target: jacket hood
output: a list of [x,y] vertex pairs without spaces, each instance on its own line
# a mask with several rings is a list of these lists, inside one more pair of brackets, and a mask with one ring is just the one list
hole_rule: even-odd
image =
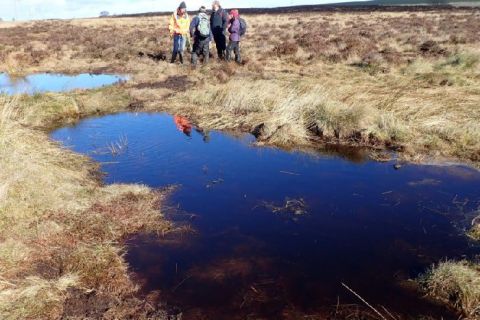
[[239,11],[235,9],[230,11],[230,15],[234,17],[235,18],[239,18]]
[[[183,18],[181,17],[180,17],[178,13],[178,9],[174,11],[173,14],[174,17],[177,21],[179,18]],[[183,17],[184,18],[188,18],[189,16],[187,12],[186,11]]]

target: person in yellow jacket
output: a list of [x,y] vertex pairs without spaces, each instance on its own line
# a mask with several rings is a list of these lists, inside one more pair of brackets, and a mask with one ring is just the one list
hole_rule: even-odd
[[171,63],[175,63],[178,54],[181,63],[183,64],[183,52],[185,48],[188,38],[190,23],[190,19],[186,10],[186,6],[185,2],[181,2],[181,3],[177,9],[173,14],[170,19],[169,28],[170,34],[173,39],[173,50],[172,54]]

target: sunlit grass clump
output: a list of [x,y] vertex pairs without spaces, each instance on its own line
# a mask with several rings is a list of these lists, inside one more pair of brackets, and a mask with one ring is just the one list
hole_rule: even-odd
[[446,261],[440,263],[427,272],[421,280],[428,295],[436,299],[438,299],[452,306],[461,311],[470,319],[478,319],[480,316],[480,266],[463,261],[458,262],[450,261]]

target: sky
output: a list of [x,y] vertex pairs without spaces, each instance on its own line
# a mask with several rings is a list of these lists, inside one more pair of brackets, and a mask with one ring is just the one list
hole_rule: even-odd
[[[25,20],[59,18],[61,19],[91,17],[98,16],[101,11],[107,11],[112,14],[136,13],[158,11],[173,11],[179,4],[180,0],[75,0],[0,0],[0,17],[4,20],[12,20],[14,17],[17,20]],[[270,7],[327,3],[346,1],[350,0],[223,0],[222,5],[226,7]],[[189,9],[195,10],[202,5],[211,6],[211,0],[185,0]]]

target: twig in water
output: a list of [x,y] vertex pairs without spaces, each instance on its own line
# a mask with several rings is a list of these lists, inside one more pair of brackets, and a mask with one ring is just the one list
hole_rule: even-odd
[[287,197],[285,200],[285,203],[280,206],[278,206],[273,203],[264,202],[263,204],[255,207],[252,209],[262,206],[269,210],[273,213],[290,213],[294,215],[303,215],[307,213],[307,204],[303,198],[295,199],[291,199]]
[[382,308],[387,314],[388,315],[394,320],[397,320],[397,318],[396,318],[389,312],[387,308],[385,308],[382,304],[381,306]]
[[342,286],[346,288],[348,290],[358,298],[377,314],[384,320],[387,320],[380,312],[371,305],[357,293],[350,288],[345,284],[342,281]]
[[300,174],[292,172],[286,171],[280,171],[280,173],[291,175],[300,176]]
[[113,156],[119,155],[125,151],[125,150],[128,146],[128,140],[126,136],[122,135],[123,136],[120,136],[118,141],[117,142],[113,142],[108,145],[107,146],[108,149]]
[[190,275],[188,276],[182,280],[178,285],[173,288],[172,292],[174,292],[186,281],[193,276]]
[[338,311],[340,303],[340,298],[341,297],[337,296],[337,302],[336,306],[335,317],[338,313]]
[[240,308],[241,310],[247,301],[246,296],[246,294],[243,298],[242,302],[240,306]]

